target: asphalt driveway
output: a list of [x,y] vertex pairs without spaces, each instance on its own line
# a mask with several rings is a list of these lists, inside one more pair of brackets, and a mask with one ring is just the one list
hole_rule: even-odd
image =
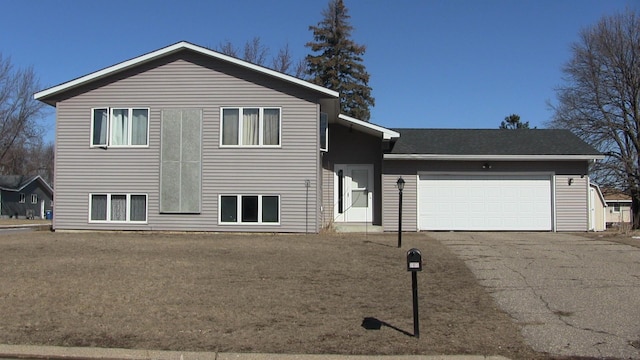
[[443,243],[463,259],[481,283],[494,298],[499,306],[521,325],[525,339],[535,350],[560,355],[640,359],[640,249],[626,245],[601,240],[597,240],[574,234],[550,233],[468,233],[443,232],[427,234]]

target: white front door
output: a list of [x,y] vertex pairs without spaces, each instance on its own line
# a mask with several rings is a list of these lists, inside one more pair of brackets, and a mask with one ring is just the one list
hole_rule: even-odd
[[334,218],[336,222],[372,222],[373,206],[373,165],[335,165],[334,196]]

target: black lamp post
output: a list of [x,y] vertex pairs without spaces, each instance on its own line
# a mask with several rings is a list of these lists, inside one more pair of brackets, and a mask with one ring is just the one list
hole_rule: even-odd
[[401,246],[402,240],[402,203],[403,191],[405,183],[404,179],[401,177],[399,177],[396,184],[399,191],[399,204],[398,225],[398,248],[402,247]]

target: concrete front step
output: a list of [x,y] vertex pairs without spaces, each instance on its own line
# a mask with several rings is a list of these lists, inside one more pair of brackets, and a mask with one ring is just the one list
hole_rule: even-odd
[[373,225],[369,223],[334,223],[333,227],[336,232],[349,233],[349,232],[358,233],[381,233],[384,231],[382,226],[377,225]]

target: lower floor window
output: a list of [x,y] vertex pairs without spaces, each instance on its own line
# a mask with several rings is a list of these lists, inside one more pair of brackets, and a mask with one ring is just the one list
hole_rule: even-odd
[[147,222],[147,195],[139,194],[90,194],[90,221],[95,222]]
[[279,196],[269,195],[220,195],[219,205],[220,223],[245,223],[268,224],[275,224],[279,223]]

